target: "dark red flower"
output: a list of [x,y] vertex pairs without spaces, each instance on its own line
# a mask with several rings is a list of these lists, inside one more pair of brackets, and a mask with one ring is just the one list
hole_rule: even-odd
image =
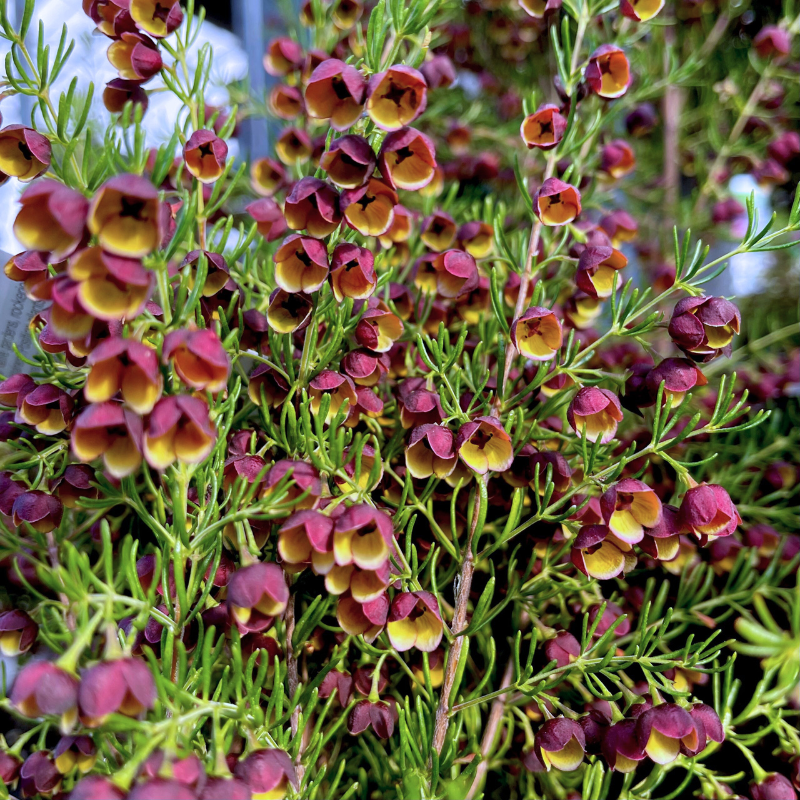
[[248,785],[254,796],[283,797],[290,784],[296,791],[300,788],[295,768],[289,756],[285,751],[277,749],[260,749],[252,752],[241,761],[237,763],[234,769],[234,776]]
[[9,657],[15,657],[28,651],[36,640],[38,630],[38,626],[27,613],[21,610],[13,609],[6,611],[0,612],[0,654]]
[[261,631],[270,625],[274,617],[282,614],[288,602],[289,592],[283,572],[277,564],[260,562],[238,569],[232,576],[227,587],[227,602],[230,611],[241,632]]
[[345,131],[356,121],[363,111],[367,87],[367,83],[362,75],[356,68],[337,59],[328,59],[315,68],[308,81],[305,90],[305,99],[308,112],[311,117],[330,120],[331,127],[338,131]]
[[426,135],[412,128],[407,127],[389,133],[383,141],[380,152],[379,164],[382,175],[393,187],[413,191],[420,189],[429,184],[433,178],[437,164],[434,144]]
[[621,97],[627,90],[631,81],[630,70],[628,60],[621,48],[612,44],[603,44],[594,51],[590,57],[584,75],[586,82],[597,95],[605,99],[611,99]]
[[576,721],[562,717],[558,717],[544,722],[535,735],[534,749],[538,758],[548,772],[553,767],[562,771],[575,771],[583,761],[586,748],[585,736],[582,728]]
[[16,124],[11,124],[0,130],[0,176],[8,176],[16,178],[23,182],[28,182],[47,170],[51,161],[51,148],[49,140],[44,136],[31,128]]
[[154,706],[156,695],[156,689],[154,679],[145,661],[134,658],[124,658],[96,664],[82,674],[78,695],[81,720],[87,727],[98,727],[111,713],[117,713],[132,717],[136,717]]
[[721,354],[729,355],[731,350],[731,342],[735,334],[739,333],[741,321],[739,309],[732,303],[724,298],[699,296],[684,298],[676,305],[669,323],[669,333],[675,343],[692,360],[704,362],[710,360]]
[[40,750],[29,755],[21,767],[19,776],[21,789],[23,797],[43,796],[47,797],[58,791],[63,776],[57,769],[49,750]]
[[339,208],[339,196],[335,189],[322,180],[312,177],[306,177],[299,180],[285,200],[284,211],[286,223],[290,229],[297,230],[306,229],[311,236],[324,237],[330,234],[340,225],[342,218]]
[[520,134],[524,142],[529,149],[536,147],[545,150],[549,150],[557,146],[562,140],[566,130],[567,120],[561,113],[558,106],[551,104],[545,104],[524,119],[521,125]]
[[382,739],[390,739],[393,733],[395,721],[392,708],[387,702],[381,701],[372,702],[368,700],[362,700],[357,703],[348,715],[347,722],[348,731],[353,735],[357,735],[371,726],[375,734]]
[[731,535],[742,521],[727,491],[718,485],[705,483],[688,490],[680,506],[679,521],[682,528],[690,530],[700,541],[705,541]]
[[533,211],[545,226],[561,226],[571,222],[581,213],[581,196],[577,188],[556,178],[548,178],[533,196]]
[[27,717],[35,718],[45,715],[60,715],[64,727],[72,727],[76,718],[78,698],[78,680],[61,668],[47,661],[31,661],[22,668],[15,679],[8,698],[18,711]]
[[615,437],[618,424],[623,417],[619,401],[615,394],[605,389],[591,386],[580,389],[568,407],[567,418],[574,431],[581,437],[585,436],[590,441],[594,442],[599,439],[601,443],[606,443]]
[[374,172],[377,163],[375,154],[369,142],[361,136],[353,135],[346,135],[332,141],[330,145],[320,160],[320,167],[327,173],[328,177],[333,184],[344,189],[352,189],[362,186]]
[[412,122],[424,111],[427,103],[427,85],[424,77],[419,71],[409,66],[395,65],[384,71],[373,75],[369,81],[366,111],[377,126],[387,131],[396,131]]

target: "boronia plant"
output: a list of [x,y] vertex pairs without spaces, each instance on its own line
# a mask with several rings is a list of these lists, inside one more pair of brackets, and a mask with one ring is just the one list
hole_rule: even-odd
[[[719,281],[734,256],[774,261],[773,282],[795,292],[790,251],[800,232],[800,195],[787,192],[798,157],[798,11],[793,1],[757,5],[653,0],[379,0],[308,0],[297,14],[286,8],[287,35],[269,42],[263,66],[274,79],[266,99],[232,84],[230,107],[205,104],[213,52],[196,44],[205,15],[189,0],[83,0],[119,77],[82,95],[76,78],[57,97],[53,82],[69,72],[73,45],[66,27],[56,48],[45,47],[47,19],[32,32],[33,0],[15,26],[2,0],[0,22],[8,48],[2,94],[30,97],[33,113],[0,129],[0,178],[23,183],[12,227],[22,249],[5,264],[6,276],[47,307],[29,323],[36,354],[0,383],[0,534],[3,674],[1,796],[92,798],[364,798],[795,798],[800,783],[798,525],[798,323],[790,302],[734,304]],[[228,146],[240,123],[266,114],[278,120],[271,154],[247,162]],[[145,148],[148,93],[170,92],[181,106],[171,138],[155,150]],[[725,188],[737,172],[773,190],[776,213],[759,220],[755,194],[742,206]],[[104,130],[93,111],[100,93],[111,120]]]

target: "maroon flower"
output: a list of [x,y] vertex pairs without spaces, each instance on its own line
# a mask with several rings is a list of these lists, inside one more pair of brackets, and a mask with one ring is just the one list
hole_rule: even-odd
[[477,288],[480,278],[475,260],[470,254],[462,250],[452,249],[438,254],[432,261],[432,267],[436,273],[437,289],[440,295],[447,298],[457,298],[467,294]]
[[325,420],[326,424],[330,424],[346,400],[352,408],[357,401],[354,384],[348,376],[328,370],[323,370],[309,382],[309,395],[311,403],[311,410],[316,416],[320,411],[323,396],[330,396],[330,403]]
[[154,778],[140,783],[133,787],[127,796],[127,800],[196,800],[196,795],[192,788],[176,780],[160,778]]
[[732,337],[739,332],[741,321],[739,309],[732,303],[724,298],[699,296],[684,298],[676,305],[669,323],[669,333],[675,343],[690,358],[696,361],[708,361],[721,354],[730,355]]
[[113,477],[120,478],[127,476],[138,468],[142,459],[143,436],[142,421],[139,416],[115,402],[106,402],[89,405],[75,420],[72,434],[72,451],[80,461],[89,462],[102,456],[106,468]]
[[167,364],[171,361],[176,372],[184,383],[194,389],[215,394],[227,388],[227,383],[231,368],[230,358],[216,332],[211,329],[181,329],[169,333],[164,339],[162,350],[162,363]]
[[563,493],[570,487],[572,480],[572,471],[563,455],[557,451],[546,450],[539,452],[534,452],[529,455],[525,475],[528,482],[534,487],[537,464],[539,468],[539,491],[543,494],[547,488],[546,481],[547,468],[552,465],[552,481],[555,492]]
[[38,626],[26,612],[16,609],[0,612],[0,653],[5,656],[14,657],[28,651],[36,640],[38,630]]
[[199,800],[251,800],[252,796],[252,792],[248,784],[238,778],[212,777],[207,779],[199,796]]
[[760,782],[751,782],[749,786],[750,794],[752,800],[797,800],[797,795],[791,782],[785,777],[777,773],[770,773]]
[[14,525],[20,526],[24,523],[30,524],[35,530],[41,533],[52,531],[60,525],[63,514],[63,507],[58,498],[40,490],[25,491],[15,499],[12,508],[12,518]]
[[14,223],[14,234],[27,250],[48,251],[53,261],[60,261],[73,252],[83,239],[89,205],[87,200],[79,193],[51,179],[42,179],[26,189],[20,198],[21,208]]
[[357,324],[354,337],[361,346],[378,353],[387,353],[404,332],[404,325],[399,317],[384,307],[372,307],[365,312]]
[[0,780],[10,788],[15,788],[19,776],[19,772],[23,762],[17,757],[3,750],[0,753]]
[[[667,703],[647,710],[638,716],[636,722],[636,732],[639,743],[649,757],[658,764],[666,764],[675,761],[683,745],[691,752],[699,752],[699,738],[705,738],[701,723],[695,725],[690,714],[684,708],[673,703]],[[698,721],[702,716],[698,714]]]
[[580,389],[568,407],[567,417],[570,425],[580,437],[586,436],[589,441],[594,442],[598,440],[604,444],[612,440],[616,433],[617,427],[623,416],[619,401],[615,394],[608,390],[592,386]]
[[394,209],[399,199],[396,191],[385,181],[372,176],[363,186],[355,189],[345,190],[339,198],[340,208],[348,225],[365,236],[381,236],[390,229],[394,218]]
[[119,73],[120,78],[131,81],[146,82],[159,73],[163,65],[161,54],[156,44],[148,37],[141,33],[129,31],[123,31],[119,38],[111,43],[107,51],[107,56],[109,61]]
[[624,479],[609,488],[602,496],[600,501],[604,522],[618,538],[632,545],[642,540],[646,529],[656,527],[662,520],[662,504],[655,492],[643,482],[635,479]]
[[336,690],[341,707],[345,708],[349,705],[353,695],[353,678],[350,673],[341,671],[337,668],[328,672],[319,687],[319,696],[323,699],[328,699]]
[[[0,176],[11,176],[23,182],[31,181],[49,168],[51,160],[51,148],[49,140],[44,136],[31,128],[16,124],[11,124],[0,130]],[[0,183],[4,178],[0,177]]]
[[511,340],[519,352],[527,359],[535,361],[546,361],[552,359],[556,352],[562,347],[563,335],[561,324],[550,309],[536,306],[528,308],[521,317],[513,320],[511,327]]
[[[260,364],[250,375],[248,387],[248,394],[253,403],[260,405],[262,401],[262,392],[268,407],[276,407],[282,404],[288,395],[289,387],[285,377],[266,364]],[[299,295],[287,295],[287,302],[289,297],[299,297]]]
[[286,238],[274,255],[275,267],[275,280],[279,287],[287,292],[303,292],[309,294],[319,289],[327,278],[329,271],[327,252],[324,243],[317,239],[297,234],[293,234]]
[[149,103],[148,95],[139,81],[126,80],[122,78],[115,78],[108,82],[104,89],[102,97],[105,108],[112,114],[121,114],[128,102],[141,108],[142,116],[146,113]]
[[535,19],[543,19],[557,12],[562,7],[562,0],[520,0],[520,5],[524,11]]
[[458,456],[454,448],[455,438],[449,428],[437,424],[427,423],[415,428],[412,432],[406,452],[406,467],[414,478],[425,479],[435,474],[439,478],[444,478],[451,474],[456,467]]
[[681,744],[681,752],[690,756],[697,755],[705,749],[709,740],[719,743],[724,742],[725,734],[719,716],[713,708],[703,703],[695,703],[689,709],[689,713],[695,728],[696,737],[686,737]]
[[26,717],[36,718],[45,715],[59,715],[62,719],[62,724],[65,728],[73,725],[76,717],[78,698],[78,680],[61,668],[47,661],[33,661],[26,664],[17,675],[9,696],[10,702]]
[[424,111],[427,103],[427,85],[422,74],[410,66],[396,65],[383,72],[377,73],[370,78],[366,108],[368,114],[376,125],[386,131],[396,131],[412,122]]
[[392,708],[390,704],[380,700],[373,702],[369,700],[362,700],[357,703],[351,711],[347,719],[347,729],[353,735],[357,735],[371,726],[375,734],[382,739],[389,739],[393,735],[395,719]]
[[0,383],[0,404],[13,408],[19,407],[26,396],[36,388],[36,382],[28,375],[24,373],[16,373]]
[[557,667],[564,667],[579,657],[581,653],[580,643],[570,632],[561,630],[557,633],[555,638],[547,640],[544,646],[544,653],[548,663],[552,661],[556,661]]
[[562,771],[575,771],[583,761],[586,747],[585,735],[580,725],[575,721],[562,717],[558,717],[544,722],[535,735],[534,749],[539,759],[548,772],[553,767]]
[[305,90],[306,107],[310,116],[319,119],[328,119],[332,128],[338,131],[345,131],[356,121],[363,111],[367,86],[365,79],[356,68],[337,59],[328,59],[315,68],[308,81]]
[[235,572],[228,583],[227,592],[228,607],[241,632],[261,631],[270,625],[274,617],[282,614],[288,604],[289,592],[283,572],[277,564],[260,562],[241,568]]
[[318,564],[323,569],[332,562],[334,521],[330,517],[312,509],[304,509],[293,514],[278,530],[278,553],[283,561],[293,565],[311,563],[312,567]]
[[278,84],[270,92],[268,100],[268,104],[271,111],[278,117],[285,120],[290,120],[299,116],[304,110],[304,105],[302,93],[298,87]]
[[322,180],[312,177],[304,177],[295,184],[285,201],[284,212],[286,223],[291,230],[305,230],[314,237],[324,237],[330,234],[340,225],[342,217],[339,207],[339,196],[335,189]]
[[590,296],[604,299],[610,297],[616,290],[620,283],[620,272],[627,264],[627,258],[619,251],[611,247],[601,246],[587,246],[580,255],[575,281],[578,288]]
[[40,434],[55,435],[65,430],[72,421],[73,398],[63,390],[52,384],[43,384],[24,395],[18,405],[15,422],[31,424]]
[[308,134],[304,130],[294,127],[283,129],[276,142],[275,149],[277,154],[281,161],[288,166],[292,166],[305,163],[312,157],[314,150],[313,144]]
[[[288,292],[281,288],[277,288],[270,295],[266,318],[269,326],[279,333],[291,333],[303,329],[309,324],[313,308],[311,297],[300,292]],[[276,380],[285,383],[285,379],[276,372],[271,370]],[[266,365],[261,365],[256,370],[271,369]],[[288,392],[288,384],[285,391],[281,395],[281,402]]]
[[91,775],[81,779],[73,788],[69,796],[69,800],[124,800],[126,794],[107,777],[100,775]]
[[329,277],[334,296],[339,303],[346,297],[363,300],[368,298],[374,291],[377,284],[377,278],[374,268],[374,256],[369,250],[350,243],[343,243],[336,246],[333,252]]
[[693,389],[707,384],[707,380],[698,367],[689,359],[666,358],[647,374],[645,382],[652,398],[656,399],[660,384],[664,383],[662,402],[666,403],[667,399],[671,397],[671,406],[674,410],[680,405],[687,393]]
[[629,64],[626,56],[621,48],[612,44],[603,44],[593,52],[589,59],[584,75],[586,82],[597,95],[605,99],[611,99],[621,97],[627,91],[631,80]]
[[558,106],[551,104],[544,104],[536,112],[525,117],[521,125],[520,134],[524,142],[529,149],[536,147],[545,150],[549,150],[557,146],[562,140],[566,130],[567,120],[561,113]]
[[413,191],[420,189],[429,184],[433,179],[437,165],[435,149],[432,141],[424,134],[412,128],[402,128],[388,134],[384,140],[380,151],[379,164],[382,175],[393,187]]
[[269,42],[263,60],[265,69],[270,75],[281,77],[298,70],[303,66],[304,56],[301,45],[288,37],[276,37]]
[[[605,609],[595,629],[594,636],[598,638],[602,636],[623,614],[623,609],[614,603],[607,602]],[[631,624],[629,618],[625,618],[615,629],[615,635],[624,636],[630,632]],[[601,605],[595,605],[590,608],[588,614],[589,622],[590,626],[593,625],[602,607]]]
[[679,521],[682,528],[688,529],[702,542],[731,535],[742,521],[729,495],[721,486],[705,483],[688,490],[680,506]]
[[561,226],[571,222],[581,213],[581,197],[577,188],[556,178],[548,178],[533,196],[533,208],[536,215],[545,226]]
[[364,640],[371,644],[383,630],[386,624],[389,613],[390,603],[385,593],[381,593],[374,599],[364,603],[357,601],[350,593],[346,593],[338,599],[336,614],[339,625],[347,634],[355,636],[363,636]]
[[388,355],[373,353],[360,349],[348,352],[342,359],[342,369],[354,382],[357,386],[370,387],[375,386],[389,370],[390,363]]
[[[625,121],[626,129],[629,134],[638,138],[646,135],[653,131],[659,121],[658,112],[654,105],[646,102],[639,105],[627,115]],[[657,3],[661,0],[655,0]]]
[[457,235],[457,226],[452,216],[446,212],[438,211],[423,220],[420,232],[420,239],[432,250],[439,252],[446,250],[454,243]]
[[216,440],[216,430],[209,417],[209,410],[205,400],[198,397],[186,395],[163,397],[156,405],[149,417],[143,439],[143,452],[149,464],[156,469],[165,469],[177,460],[183,463],[199,463],[209,454]]
[[135,340],[112,337],[98,344],[86,360],[90,370],[83,390],[85,399],[91,403],[100,403],[111,399],[119,392],[127,406],[138,414],[150,413],[161,394],[163,382],[159,369],[157,353],[153,348]]
[[401,592],[394,597],[386,626],[389,639],[395,649],[400,652],[406,651],[414,647],[424,652],[433,652],[440,644],[443,634],[443,625],[436,597],[428,591]]
[[600,580],[608,580],[632,569],[636,562],[636,558],[632,551],[632,545],[616,537],[606,525],[590,524],[582,527],[573,541],[570,556],[573,565],[587,576]]
[[269,243],[283,236],[287,230],[287,225],[283,213],[277,203],[270,198],[266,197],[250,203],[245,210],[256,222],[258,231]]
[[[274,464],[266,476],[261,497],[268,496],[287,474],[291,473],[291,480],[288,485],[288,492],[285,497],[284,503],[291,504],[295,510],[311,508],[317,505],[322,492],[322,486],[319,474],[312,465],[302,461],[295,461],[288,459],[281,459]],[[300,500],[301,495],[305,496]]]
[[156,689],[154,679],[145,661],[134,658],[123,658],[97,664],[82,673],[78,696],[81,720],[88,727],[96,727],[102,724],[110,714],[116,713],[135,718],[145,711],[152,708],[156,699]]
[[437,54],[422,64],[420,70],[426,81],[430,90],[450,87],[455,81],[457,76],[454,65],[448,56]]
[[781,57],[789,55],[791,48],[791,34],[786,30],[774,25],[764,25],[756,35],[753,40],[753,45],[759,55],[763,58],[767,58],[777,56]]
[[603,755],[612,770],[624,773],[634,772],[640,761],[646,757],[646,753],[640,745],[636,735],[636,719],[627,719],[610,726],[604,733],[601,746]]
[[23,797],[30,797],[42,795],[49,796],[56,792],[60,786],[62,777],[55,764],[49,751],[45,750],[40,750],[29,755],[21,767],[19,776],[20,780],[20,787]]
[[93,767],[97,757],[97,750],[90,736],[84,735],[80,736],[62,736],[54,749],[52,754],[56,768],[62,774],[68,774],[76,768],[82,773],[88,772]]
[[48,271],[47,254],[36,251],[24,251],[11,257],[4,267],[5,274],[11,280],[24,283],[25,291],[28,297],[35,300],[46,299],[47,295],[47,280],[50,276]]
[[513,449],[511,438],[497,418],[483,416],[462,425],[457,435],[455,448],[464,464],[478,474],[485,474],[490,471],[503,472],[511,467],[513,460]]
[[290,784],[295,790],[299,790],[299,783],[295,768],[290,757],[285,751],[277,749],[261,749],[252,752],[241,761],[237,763],[234,769],[234,776],[248,785],[254,796],[277,797],[283,797]]
[[347,135],[332,141],[328,149],[322,156],[320,160],[320,166],[327,174],[333,184],[343,189],[352,189],[362,186],[374,172],[376,165],[376,156],[369,142],[361,136],[353,135]]
[[286,180],[286,171],[284,166],[274,159],[265,157],[253,161],[250,168],[251,184],[256,193],[267,198],[271,197],[282,188]]
[[224,171],[228,152],[228,147],[225,141],[219,137],[211,130],[202,129],[194,132],[189,138],[183,148],[183,155],[187,170],[202,183],[213,183],[221,177]]

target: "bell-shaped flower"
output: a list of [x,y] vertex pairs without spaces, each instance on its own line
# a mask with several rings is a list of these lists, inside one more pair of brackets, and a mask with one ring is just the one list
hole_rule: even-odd
[[581,213],[581,196],[577,188],[558,179],[551,177],[546,180],[532,198],[534,213],[545,226],[558,226],[565,225],[573,221]]
[[315,68],[308,80],[305,91],[305,100],[308,113],[313,118],[330,120],[331,127],[338,131],[345,131],[359,118],[364,109],[367,87],[367,83],[362,75],[356,68],[337,59],[328,59]]
[[92,404],[82,411],[75,421],[72,432],[72,452],[80,461],[91,462],[102,455],[105,467],[113,477],[120,479],[134,472],[139,466],[142,459],[143,433],[142,421],[140,417],[117,402],[105,402]]
[[163,470],[176,461],[189,464],[199,463],[209,454],[216,440],[216,430],[210,419],[208,406],[202,398],[186,395],[167,396],[158,401],[150,415],[144,432],[143,449],[146,460],[153,468]]
[[295,230],[307,230],[310,235],[316,237],[326,237],[338,228],[343,218],[339,206],[339,196],[335,189],[326,182],[314,177],[305,177],[296,182],[284,203],[284,217],[289,228]]
[[429,184],[433,178],[437,167],[435,148],[429,137],[415,129],[406,127],[388,134],[382,144],[378,161],[382,176],[395,188],[416,191]]
[[298,234],[292,234],[284,240],[274,255],[275,267],[275,280],[280,288],[289,293],[303,292],[309,294],[319,289],[328,277],[329,269],[327,251],[323,242],[318,239]]
[[364,137],[356,135],[346,135],[332,141],[328,148],[320,158],[320,168],[326,172],[329,179],[335,186],[344,189],[354,189],[363,185],[372,175],[375,169],[377,161],[372,147]]
[[395,65],[384,71],[370,77],[367,93],[366,111],[376,125],[386,131],[396,131],[412,122],[424,111],[427,103],[427,85],[424,77],[419,71],[409,66]]
[[662,504],[655,492],[643,482],[635,479],[624,479],[609,488],[602,496],[600,501],[604,522],[616,537],[630,544],[635,544],[641,541],[647,529],[654,528],[662,521]]
[[413,429],[405,455],[406,466],[411,475],[418,479],[426,479],[433,475],[439,478],[445,478],[453,472],[457,464],[458,456],[455,450],[455,437],[450,429],[439,424],[425,423]]
[[497,418],[483,416],[462,425],[457,435],[455,448],[464,464],[478,474],[485,474],[490,471],[503,472],[511,467],[514,458],[511,438]]
[[166,364],[172,362],[174,369],[184,383],[194,389],[215,394],[226,389],[231,369],[230,358],[216,332],[211,329],[180,329],[169,333],[164,339],[162,350],[162,361]]
[[552,359],[562,345],[563,335],[561,324],[553,312],[549,309],[542,307],[529,307],[523,315],[512,322],[511,329],[511,338],[514,345],[525,358],[535,361],[546,361]]
[[231,577],[227,587],[227,604],[232,617],[239,627],[240,632],[262,631],[271,624],[274,617],[279,616],[285,611],[289,598],[289,591],[283,571],[276,563],[258,562],[237,570]]
[[534,748],[540,761],[548,772],[554,767],[562,771],[575,771],[583,761],[586,747],[584,732],[580,725],[573,720],[562,717],[546,720],[535,734]]
[[598,440],[604,444],[612,440],[616,434],[618,423],[622,420],[623,416],[619,400],[611,391],[593,386],[581,388],[568,406],[567,416],[569,423],[578,436],[586,437],[588,441],[594,442]]

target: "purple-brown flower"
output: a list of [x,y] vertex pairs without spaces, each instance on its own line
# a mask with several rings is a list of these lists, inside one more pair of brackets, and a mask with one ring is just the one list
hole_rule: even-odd
[[698,732],[688,711],[675,703],[667,703],[647,709],[636,718],[636,735],[640,746],[656,764],[669,764],[678,757],[682,744],[691,749],[697,745]]
[[645,382],[647,388],[652,398],[656,399],[660,384],[665,383],[661,402],[665,403],[669,397],[673,409],[677,408],[683,400],[686,394],[693,389],[707,384],[707,380],[699,368],[689,359],[667,358],[662,361],[648,373]]
[[490,471],[503,472],[511,467],[513,460],[513,449],[511,438],[497,418],[483,416],[462,425],[457,435],[455,448],[464,464],[478,474],[485,474]]
[[227,587],[227,601],[230,612],[241,632],[259,631],[269,627],[274,617],[282,614],[286,608],[289,597],[289,591],[282,569],[275,563],[259,562],[239,569],[232,575]]
[[395,131],[409,124],[425,110],[427,99],[427,85],[424,77],[419,71],[409,66],[395,65],[385,71],[373,75],[369,81],[366,111],[377,126],[387,131]]
[[172,363],[176,372],[184,383],[194,389],[201,391],[208,391],[215,394],[227,388],[227,383],[231,368],[230,358],[216,332],[211,329],[180,329],[169,333],[164,339],[162,350],[162,360],[164,364]]
[[425,479],[435,474],[438,478],[443,478],[451,474],[456,467],[458,456],[455,450],[455,437],[450,429],[441,425],[428,423],[415,428],[412,432],[405,456],[407,469],[414,478]]
[[[279,333],[292,333],[303,328],[309,323],[313,309],[311,297],[301,292],[291,293],[277,287],[270,295],[266,318],[269,326]],[[273,370],[271,371],[281,385],[285,384],[285,379]],[[285,397],[288,392],[288,385],[285,392],[279,392],[276,397],[280,396]],[[262,364],[256,370],[263,370],[263,368],[272,369]]]
[[614,99],[622,96],[627,90],[631,80],[629,62],[622,49],[615,45],[606,43],[600,46],[592,53],[584,73],[585,80],[594,92],[599,96],[605,99]]
[[579,256],[578,267],[575,278],[575,282],[579,289],[590,296],[605,299],[611,296],[619,286],[621,278],[620,272],[627,264],[627,258],[618,250],[611,247],[601,246],[587,246]]
[[285,201],[284,212],[286,223],[291,230],[307,230],[310,235],[316,237],[325,237],[334,231],[341,223],[342,217],[339,207],[339,196],[335,189],[320,179],[312,177],[304,177],[295,184]]
[[56,715],[61,717],[62,727],[66,729],[74,724],[77,714],[78,690],[78,680],[73,676],[51,662],[45,661],[31,661],[24,666],[16,676],[9,697],[11,704],[26,717],[35,718],[45,715]]
[[361,346],[378,353],[385,353],[389,351],[397,340],[402,336],[404,329],[403,323],[399,317],[385,308],[375,307],[369,309],[363,314],[356,327],[355,338]]
[[40,433],[48,435],[55,435],[65,430],[71,424],[74,401],[68,393],[53,384],[42,384],[24,395],[18,405],[15,421],[33,426]]
[[254,797],[274,798],[280,800],[287,794],[289,786],[298,791],[300,786],[295,768],[289,755],[284,750],[267,748],[253,751],[242,760],[237,763],[234,769],[234,777],[247,784]]
[[457,226],[452,216],[444,211],[437,211],[424,219],[421,226],[420,235],[421,240],[432,250],[439,252],[446,250],[454,244],[457,234]]
[[640,761],[644,760],[646,753],[639,743],[636,733],[636,719],[626,719],[615,724],[606,729],[602,739],[602,753],[612,770],[624,773],[634,772]]
[[529,149],[538,148],[545,150],[551,149],[560,143],[566,130],[567,120],[561,113],[558,106],[551,104],[545,104],[532,114],[526,116],[521,125],[520,134],[524,142]]
[[102,724],[110,714],[117,713],[136,718],[145,711],[152,708],[156,699],[156,689],[154,680],[145,660],[133,658],[123,658],[116,660],[101,662],[82,673],[78,695],[78,701],[81,720],[86,727],[96,727]]
[[48,797],[57,792],[61,784],[62,776],[56,767],[50,752],[46,750],[40,750],[29,755],[21,767],[19,776],[20,780],[20,787],[23,797],[43,796]]
[[544,722],[535,735],[534,749],[539,759],[548,772],[553,767],[562,771],[574,771],[579,767],[583,760],[586,748],[585,736],[582,728],[577,722],[563,717],[558,717]]
[[105,467],[113,477],[122,478],[134,472],[139,466],[142,459],[143,435],[142,420],[137,414],[124,408],[121,403],[113,402],[94,403],[82,411],[75,421],[72,432],[72,452],[80,461],[91,462],[102,455]]
[[355,300],[364,300],[371,296],[377,286],[377,278],[374,268],[374,257],[371,251],[352,243],[342,243],[337,245],[332,254],[329,277],[334,296],[338,302],[342,302],[344,298],[349,297]]
[[562,346],[563,336],[561,324],[551,310],[543,307],[529,307],[522,316],[513,321],[511,327],[511,339],[517,349],[525,358],[535,361],[546,361],[552,359],[556,353]]
[[646,21],[651,19],[657,15],[663,7],[665,0],[620,0],[620,9],[624,16],[637,21]]
[[90,775],[83,778],[75,784],[69,795],[69,800],[124,800],[126,794],[107,777],[102,775]]
[[42,179],[28,187],[20,198],[21,207],[13,226],[15,236],[26,249],[49,252],[53,261],[60,261],[76,249],[84,237],[89,203],[81,194],[51,179]]
[[306,85],[305,94],[306,107],[311,117],[330,120],[331,127],[338,131],[345,131],[357,120],[363,111],[367,87],[367,83],[362,75],[356,68],[337,59],[328,59],[322,63],[313,71]]
[[731,535],[742,521],[727,491],[719,485],[705,483],[688,490],[680,506],[679,521],[682,528],[690,530],[697,538],[705,541]]
[[365,236],[380,236],[388,231],[392,224],[394,217],[394,209],[399,199],[396,191],[387,182],[372,176],[365,184],[358,188],[343,191],[339,199],[340,207],[346,221],[349,226]]
[[184,162],[189,173],[202,183],[213,183],[221,177],[224,171],[228,152],[228,147],[225,141],[216,135],[215,131],[204,129],[194,131],[186,142],[183,149]]
[[591,386],[581,388],[568,406],[567,416],[569,423],[578,436],[586,437],[588,441],[594,442],[598,440],[604,444],[612,440],[616,434],[618,423],[624,418],[617,396],[608,390]]
[[150,38],[141,33],[130,31],[123,31],[118,38],[110,44],[107,53],[108,60],[118,72],[121,78],[126,80],[146,82],[156,75],[161,70],[163,63],[159,49]]
[[536,215],[545,226],[561,226],[571,222],[581,213],[581,196],[577,188],[557,178],[552,177],[547,179],[533,196],[533,208]]
[[413,191],[420,189],[429,184],[433,178],[437,164],[434,144],[426,135],[412,128],[406,127],[388,134],[384,140],[380,150],[379,163],[381,174],[393,187]]
[[245,210],[256,223],[259,234],[269,242],[273,241],[284,235],[288,228],[282,210],[275,201],[268,197],[264,197],[249,204]]
[[432,652],[439,646],[443,635],[443,625],[436,597],[429,592],[416,591],[414,592],[402,592],[396,595],[392,603],[386,626],[389,639],[396,650],[400,652],[406,651],[414,647],[424,652]]
[[332,141],[329,147],[320,159],[320,167],[327,173],[328,177],[333,184],[343,189],[352,189],[362,186],[374,172],[376,165],[376,156],[369,142],[361,136],[355,135],[346,135]]
[[[49,140],[44,136],[31,128],[13,123],[0,130],[0,176],[11,176],[23,182],[29,182],[48,169],[51,159],[51,148]],[[0,183],[4,178],[0,177]]]
[[318,239],[298,234],[292,234],[284,240],[274,255],[275,267],[275,280],[279,287],[288,293],[302,292],[309,294],[319,289],[325,281],[329,272],[327,250],[323,242]]
[[390,607],[389,599],[385,593],[381,593],[374,599],[364,603],[358,602],[350,593],[346,593],[338,599],[336,614],[338,623],[343,630],[350,635],[356,636],[360,635],[368,642],[374,641],[386,625]]
[[333,539],[334,521],[329,517],[316,510],[304,509],[294,513],[278,530],[278,553],[283,561],[292,565],[309,563],[313,566],[317,563],[324,565],[330,563],[330,555],[333,551]]
[[436,255],[432,260],[431,265],[436,275],[437,290],[442,297],[454,299],[469,293],[478,287],[480,278],[474,257],[465,251],[456,249],[450,249]]
[[361,700],[352,709],[347,720],[348,731],[353,735],[357,735],[371,726],[375,734],[382,739],[389,739],[393,735],[395,720],[392,706],[388,703],[380,700],[373,702],[369,700]]
[[534,489],[537,465],[539,469],[539,492],[543,494],[546,490],[546,476],[548,467],[552,465],[552,481],[555,492],[562,493],[570,487],[572,480],[572,471],[564,456],[560,452],[549,450],[544,450],[540,452],[533,451],[528,457],[525,472],[525,478]]
[[84,396],[89,403],[100,403],[110,400],[119,392],[125,404],[138,414],[143,415],[150,412],[161,395],[163,380],[158,365],[157,353],[153,348],[133,339],[112,337],[100,343],[90,354],[87,360],[90,370],[83,390]]
[[26,652],[31,648],[37,637],[38,626],[25,611],[15,609],[0,612],[0,653],[5,656],[14,657]]
[[60,525],[63,514],[63,506],[60,500],[56,497],[40,490],[30,490],[22,493],[14,500],[11,513],[13,524],[17,527],[27,523],[40,533],[46,533],[55,529]]
[[655,492],[643,482],[635,479],[624,479],[609,488],[602,496],[600,501],[604,522],[616,537],[630,544],[634,544],[641,541],[647,529],[655,528],[662,520],[662,504]]
[[177,460],[183,463],[199,463],[209,454],[216,440],[216,430],[209,417],[209,410],[205,400],[194,396],[184,395],[162,397],[156,405],[150,415],[144,432],[143,445],[143,452],[149,464],[156,469],[164,470]]
[[710,360],[721,354],[730,355],[732,337],[740,331],[741,319],[739,310],[734,304],[724,298],[699,296],[684,298],[676,305],[669,323],[669,333],[676,345],[691,359],[702,362]]
[[606,525],[592,524],[582,527],[573,541],[570,556],[573,565],[587,576],[602,580],[607,580],[630,570],[637,563],[631,545],[615,536]]

